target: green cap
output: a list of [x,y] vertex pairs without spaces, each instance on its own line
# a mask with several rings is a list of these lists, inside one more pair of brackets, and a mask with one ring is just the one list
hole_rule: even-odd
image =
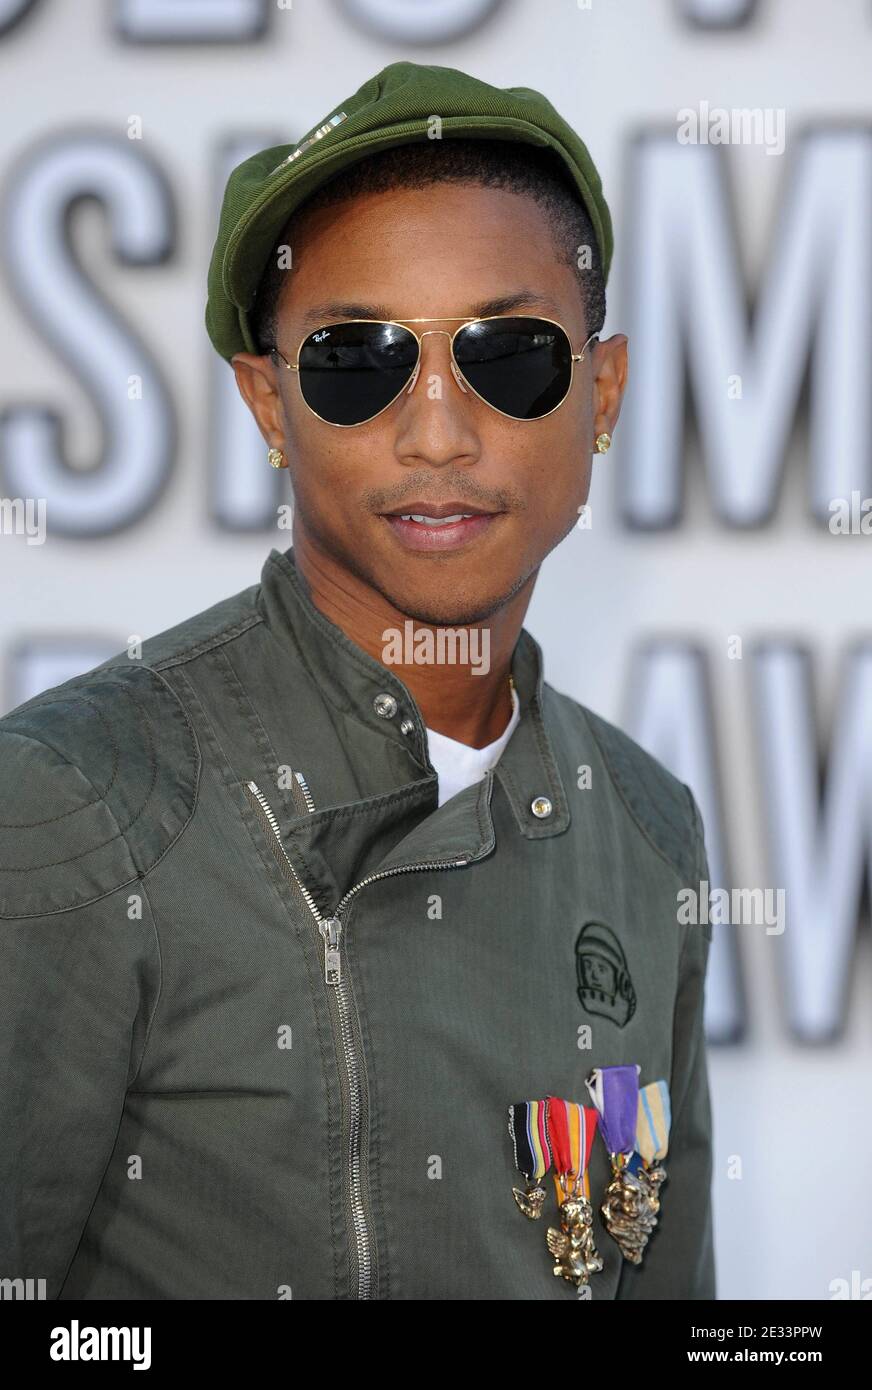
[[208,294],[205,318],[208,335],[219,354],[229,361],[237,351],[258,352],[247,318],[266,263],[289,215],[335,173],[379,150],[432,138],[433,117],[441,119],[441,137],[506,139],[552,149],[562,159],[588,211],[598,244],[604,278],[608,277],[613,247],[611,219],[602,191],[601,180],[585,144],[542,94],[529,88],[496,88],[461,71],[445,67],[397,61],[383,69],[337,106],[296,145],[270,146],[235,166],[228,179],[208,273]]

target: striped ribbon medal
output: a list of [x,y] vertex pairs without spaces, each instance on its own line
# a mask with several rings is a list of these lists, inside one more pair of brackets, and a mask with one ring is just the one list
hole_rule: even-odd
[[549,1096],[547,1100],[547,1127],[552,1149],[560,1228],[549,1227],[546,1234],[547,1246],[555,1261],[553,1273],[580,1287],[588,1285],[592,1274],[603,1269],[603,1261],[595,1246],[593,1227],[593,1208],[590,1199],[588,1165],[598,1119],[596,1110],[576,1103]]
[[624,1258],[636,1265],[641,1263],[645,1247],[656,1224],[659,1207],[658,1189],[667,1176],[656,1160],[667,1152],[670,1115],[668,1088],[664,1080],[639,1089],[638,1079],[641,1068],[635,1065],[593,1069],[586,1082],[601,1118],[601,1129],[610,1156],[612,1175],[601,1209],[606,1227],[618,1245]]
[[659,1187],[667,1180],[667,1173],[661,1162],[668,1152],[671,1117],[671,1107],[668,1083],[662,1079],[642,1087],[639,1093],[635,1151],[627,1167],[639,1185],[639,1214],[636,1225],[643,1237],[642,1249],[656,1225],[660,1207]]
[[515,1166],[525,1179],[525,1191],[513,1187],[513,1196],[520,1210],[530,1219],[537,1219],[541,1216],[546,1195],[542,1180],[551,1167],[552,1157],[546,1122],[546,1103],[541,1100],[529,1100],[508,1106],[508,1128],[512,1141]]

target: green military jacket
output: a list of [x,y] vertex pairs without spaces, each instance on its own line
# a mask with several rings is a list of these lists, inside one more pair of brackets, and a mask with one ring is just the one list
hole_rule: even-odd
[[543,1220],[527,1220],[511,1196],[521,1180],[507,1126],[508,1105],[549,1095],[592,1104],[584,1082],[592,1067],[638,1063],[640,1084],[668,1081],[673,1121],[658,1223],[639,1267],[625,1260],[598,1212],[611,1169],[598,1133],[588,1171],[602,1271],[591,1275],[590,1299],[709,1299],[715,1297],[711,1213],[711,1117],[703,1027],[703,990],[711,928],[679,924],[678,891],[708,877],[700,815],[690,790],[616,728],[544,683],[540,647],[523,629],[512,658],[522,717],[494,770],[440,807],[421,714],[403,683],[315,609],[295,568],[292,551],[270,551],[259,583],[143,643],[141,658],[123,654],[20,705],[0,722],[0,1277],[45,1279],[49,1299],[576,1299],[574,1285],[554,1275],[544,1230],[558,1221],[551,1175]]

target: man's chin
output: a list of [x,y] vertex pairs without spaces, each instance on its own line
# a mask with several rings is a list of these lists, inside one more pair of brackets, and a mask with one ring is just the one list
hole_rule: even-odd
[[491,584],[486,590],[472,585],[466,590],[450,592],[426,592],[414,587],[397,588],[394,580],[384,585],[375,585],[386,599],[407,618],[423,625],[442,627],[462,627],[484,622],[499,612],[516,594],[524,582],[524,577],[520,576],[496,591]]
[[383,548],[376,544],[367,545],[367,536],[361,536],[359,547],[353,548],[345,544],[337,545],[334,538],[323,537],[322,543],[352,574],[375,591],[405,618],[423,625],[441,627],[461,627],[484,622],[500,611],[517,593],[530,574],[511,574],[495,579],[493,563],[468,563],[468,573],[448,573],[448,567],[440,564],[424,567],[430,572],[425,576],[420,566],[398,563],[395,554],[385,554]]
[[[439,627],[467,627],[486,621],[504,606],[505,600],[502,599],[485,605],[466,609],[449,609],[417,606],[411,607],[407,601],[401,609],[404,618],[424,626]],[[395,607],[401,607],[398,599],[390,598]]]

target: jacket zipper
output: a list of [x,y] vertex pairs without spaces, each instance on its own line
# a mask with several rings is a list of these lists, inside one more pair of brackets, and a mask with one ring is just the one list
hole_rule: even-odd
[[[357,1255],[358,1299],[371,1298],[371,1238],[362,1187],[361,1152],[362,1107],[359,1058],[355,1047],[350,998],[342,971],[341,956],[342,912],[349,901],[365,886],[379,879],[401,873],[436,868],[465,867],[469,862],[469,857],[427,861],[413,865],[403,865],[369,875],[346,893],[327,919],[320,913],[312,895],[301,880],[285,848],[277,820],[268,802],[256,783],[249,781],[245,784],[250,802],[260,810],[281,854],[278,865],[299,891],[313,916],[324,945],[324,980],[335,991],[344,1067],[350,1101],[350,1128],[348,1152],[351,1208]],[[295,775],[312,810],[316,809],[301,774]]]
[[301,772],[297,771],[294,776],[303,793],[307,810],[310,814],[315,812],[316,808],[307,783],[305,778]]

